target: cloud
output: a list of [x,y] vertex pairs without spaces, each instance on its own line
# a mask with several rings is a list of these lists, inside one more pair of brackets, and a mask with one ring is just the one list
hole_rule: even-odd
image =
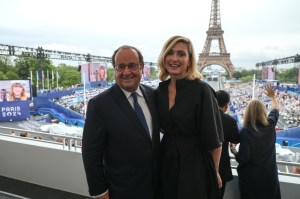
[[[77,0],[69,1],[57,0],[47,1],[29,0],[25,1],[19,0],[9,0],[2,4],[0,15],[0,43],[19,46],[34,47],[41,46],[55,50],[67,51],[81,53],[88,53],[101,56],[111,56],[114,50],[121,45],[128,44],[138,47],[143,53],[146,61],[155,62],[164,42],[173,35],[181,35],[189,37],[192,41],[197,54],[202,52],[210,19],[211,1],[203,1],[187,0],[183,2],[178,0],[154,0],[150,1],[130,0],[115,0],[105,1],[91,0],[81,1]],[[287,57],[299,53],[300,39],[300,26],[298,25],[300,1],[296,0],[254,0],[250,1],[229,0],[220,2],[221,20],[225,43],[227,50],[231,55],[231,60],[236,67],[242,67],[253,68],[257,62],[267,61],[271,59]]]

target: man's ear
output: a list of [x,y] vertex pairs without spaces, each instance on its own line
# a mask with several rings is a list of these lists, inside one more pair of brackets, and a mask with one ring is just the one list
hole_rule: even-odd
[[140,69],[142,72],[143,74],[144,72],[144,64],[140,64],[141,69],[140,67]]
[[226,112],[227,111],[229,107],[229,103],[225,105],[224,108],[224,112]]

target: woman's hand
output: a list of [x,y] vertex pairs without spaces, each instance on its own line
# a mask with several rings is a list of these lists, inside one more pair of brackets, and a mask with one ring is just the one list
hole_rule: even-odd
[[219,174],[219,172],[217,172],[217,177],[219,190],[220,189],[222,188],[222,180]]
[[104,195],[96,197],[94,198],[97,199],[110,199],[108,190]]
[[267,84],[265,89],[265,93],[271,100],[272,104],[272,108],[275,109],[279,110],[279,105],[276,99],[275,95],[275,91],[270,84]]
[[267,84],[265,90],[265,94],[270,98],[276,97],[275,96],[275,91],[270,84]]
[[236,145],[237,144],[232,144],[231,142],[230,146],[230,150],[232,154],[236,155],[237,154]]

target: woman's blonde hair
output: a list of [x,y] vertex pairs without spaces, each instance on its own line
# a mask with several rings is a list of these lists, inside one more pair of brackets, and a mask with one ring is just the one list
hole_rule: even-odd
[[189,59],[191,65],[187,68],[186,77],[191,80],[196,79],[200,79],[203,77],[202,76],[198,71],[196,66],[196,62],[195,53],[193,46],[191,42],[188,38],[181,36],[174,36],[170,38],[169,38],[164,45],[160,53],[158,60],[158,66],[160,71],[159,74],[159,79],[163,81],[167,79],[169,76],[169,74],[165,67],[165,58],[166,56],[173,47],[179,42],[181,42],[187,44],[188,47]]
[[269,122],[267,118],[267,110],[264,104],[261,100],[257,99],[252,99],[254,100],[251,100],[247,107],[245,112],[245,116],[243,122],[243,127],[246,127],[247,124],[249,124],[258,132],[257,124],[261,124],[265,126],[269,125]]

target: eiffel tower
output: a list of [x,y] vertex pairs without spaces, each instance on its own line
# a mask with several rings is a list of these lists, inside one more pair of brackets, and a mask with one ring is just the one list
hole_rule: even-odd
[[219,0],[212,0],[209,26],[206,39],[202,53],[199,54],[199,58],[197,63],[200,73],[206,66],[215,65],[219,65],[223,67],[229,74],[231,79],[233,77],[234,69],[234,67],[230,59],[230,53],[227,53],[223,36],[224,31],[222,30],[221,26],[220,5]]

